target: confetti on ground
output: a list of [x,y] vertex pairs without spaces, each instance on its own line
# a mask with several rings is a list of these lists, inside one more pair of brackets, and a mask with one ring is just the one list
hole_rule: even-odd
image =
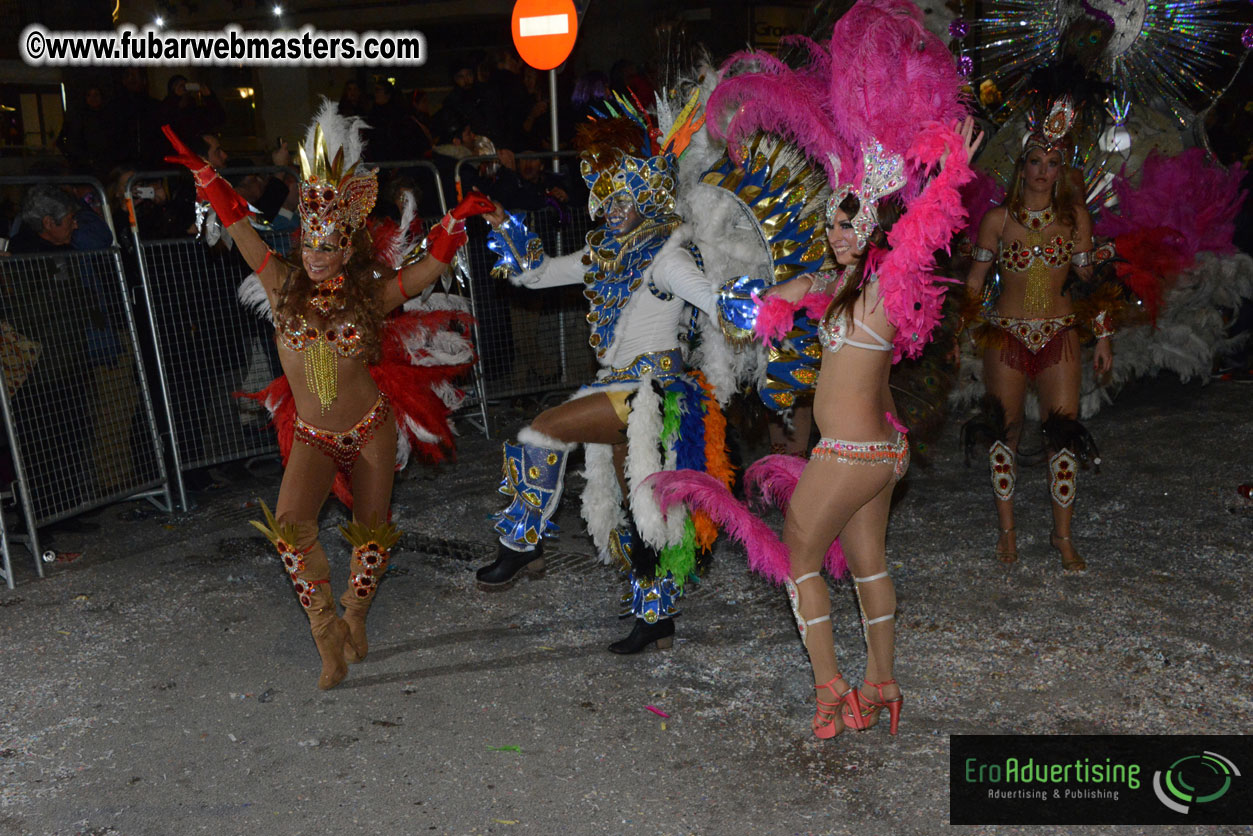
[[492,751],[496,751],[501,752],[505,751],[521,753],[522,751],[520,747],[515,745],[509,745],[498,747],[488,746],[487,748]]
[[669,718],[668,714],[651,705],[646,705],[645,709],[663,718]]

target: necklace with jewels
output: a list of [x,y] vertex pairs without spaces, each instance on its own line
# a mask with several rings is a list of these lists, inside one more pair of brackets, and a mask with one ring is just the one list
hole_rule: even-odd
[[344,304],[344,297],[343,293],[344,275],[340,274],[315,286],[310,298],[310,304],[323,316],[327,316],[333,311],[343,310]]
[[1052,203],[1042,210],[1034,210],[1024,206],[1015,214],[1015,218],[1026,230],[1024,245],[1032,257],[1029,265],[1026,270],[1027,284],[1024,297],[1024,312],[1028,317],[1042,316],[1048,311],[1051,300],[1051,268],[1043,257],[1046,240],[1043,231],[1055,222],[1056,216]]
[[1016,220],[1028,230],[1039,231],[1049,226],[1055,221],[1056,217],[1052,203],[1047,207],[1040,210],[1034,210],[1023,206],[1016,215]]

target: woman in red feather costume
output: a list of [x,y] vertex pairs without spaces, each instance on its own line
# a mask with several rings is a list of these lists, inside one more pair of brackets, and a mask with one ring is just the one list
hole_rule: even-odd
[[[254,523],[275,545],[306,612],[322,664],[318,688],[330,689],[346,675],[348,662],[360,661],[367,653],[365,620],[399,531],[388,519],[398,446],[404,458],[412,445],[435,458],[451,443],[446,402],[452,380],[472,359],[472,352],[459,363],[440,361],[435,333],[458,314],[392,313],[437,280],[465,240],[464,218],[494,208],[483,195],[471,195],[444,218],[427,239],[427,255],[409,266],[376,262],[364,224],[378,194],[376,173],[360,169],[363,121],[339,115],[334,104],[325,101],[299,150],[302,246],[298,265],[276,258],[248,222],[248,205],[206,162],[195,155],[166,127],[177,154],[166,159],[192,169],[201,196],[209,201],[258,278],[273,317],[284,375],[259,394],[276,418],[285,468],[275,513],[263,506],[267,523]],[[318,542],[318,515],[333,486],[353,511],[353,521],[340,529],[352,546],[350,586],[341,600],[346,612],[341,619],[330,587],[328,558]]]

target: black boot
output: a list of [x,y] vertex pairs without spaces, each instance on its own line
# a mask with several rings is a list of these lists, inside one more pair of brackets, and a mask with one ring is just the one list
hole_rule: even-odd
[[673,618],[664,618],[651,625],[641,618],[637,618],[633,629],[629,636],[610,645],[608,649],[612,652],[619,654],[633,654],[644,650],[649,644],[656,643],[658,649],[668,649],[673,645],[674,627]]
[[481,568],[475,573],[479,588],[485,591],[498,591],[508,589],[516,580],[519,573],[524,571],[534,577],[542,577],[544,570],[543,543],[541,540],[532,551],[521,552],[513,550],[502,544],[498,545],[497,559],[490,565]]

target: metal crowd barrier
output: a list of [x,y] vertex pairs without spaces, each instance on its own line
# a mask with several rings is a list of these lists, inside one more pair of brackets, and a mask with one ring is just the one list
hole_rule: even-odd
[[[593,378],[598,367],[588,343],[587,303],[581,285],[530,291],[489,275],[497,257],[486,248],[487,228],[479,223],[469,227],[469,242],[463,250],[471,283],[475,314],[478,324],[477,341],[484,399],[489,402],[569,390]],[[583,249],[585,236],[593,224],[582,201],[563,206],[523,212],[527,226],[541,238],[548,256],[566,255]],[[496,155],[460,159],[455,169],[459,187],[462,167],[497,162]],[[574,152],[517,154],[518,159],[536,158],[543,159],[578,157]],[[490,183],[484,185],[490,196]]]
[[[105,215],[112,246],[92,251],[62,251],[0,258],[0,377],[0,411],[4,421],[13,478],[2,497],[17,506],[25,532],[14,535],[0,519],[5,581],[12,588],[9,540],[23,542],[32,552],[40,578],[43,572],[38,529],[118,500],[145,497],[167,512],[171,507],[169,484],[143,364],[137,360],[139,341],[115,229]],[[88,184],[107,207],[99,181],[68,177],[0,177],[0,185]]]

